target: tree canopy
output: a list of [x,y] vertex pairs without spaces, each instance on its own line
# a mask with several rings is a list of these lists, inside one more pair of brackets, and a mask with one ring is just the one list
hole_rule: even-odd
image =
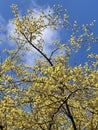
[[[4,59],[2,54],[1,56],[0,69],[0,127],[4,130],[98,130],[98,54],[92,53],[88,51],[92,47],[92,43],[96,46],[98,39],[91,30],[91,27],[94,26],[94,21],[90,24],[83,25],[79,26],[77,22],[70,23],[66,10],[63,10],[61,6],[54,6],[54,9],[47,12],[40,12],[37,16],[33,10],[28,10],[28,14],[24,16],[19,15],[18,9],[16,5],[11,5],[15,16],[12,21],[12,23],[14,26],[13,35],[9,37],[16,43],[16,48],[12,50],[6,50],[4,53],[8,55]],[[44,51],[44,46],[47,46],[43,38],[43,33],[46,28],[50,28],[56,30],[62,29],[68,33],[69,35],[66,41],[63,43],[58,39],[52,43],[54,49],[47,55]],[[88,60],[86,63],[72,66],[69,61],[70,61],[71,55],[77,51],[78,52],[83,44],[87,44],[89,48],[85,48],[88,53]],[[38,54],[39,55],[33,65],[30,65],[24,62],[25,53],[29,53],[31,50],[35,53],[30,57],[27,58],[33,59],[31,58]]]

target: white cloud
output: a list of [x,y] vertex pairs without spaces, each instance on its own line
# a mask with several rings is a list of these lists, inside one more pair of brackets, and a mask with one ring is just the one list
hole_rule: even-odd
[[43,33],[43,38],[45,42],[44,47],[44,51],[48,56],[50,53],[54,48],[53,42],[56,40],[59,40],[60,39],[59,34],[59,32],[50,28],[47,28]]
[[11,22],[11,21],[10,19],[7,23],[6,21],[2,15],[0,15],[0,28],[1,28],[0,32],[1,30],[0,35],[0,40],[2,40],[1,44],[3,44],[1,45],[5,47],[3,48],[7,48],[5,49],[12,47],[16,46],[15,45],[15,43],[14,45],[12,40],[9,40],[8,35],[12,35],[11,36],[13,35],[14,26]]
[[[14,37],[15,36],[14,29],[15,29],[15,25],[13,23],[12,25],[12,20],[9,20],[7,26],[7,31],[6,29],[8,40],[8,45],[11,47],[15,47],[15,42],[9,38],[11,37],[9,36]],[[10,40],[9,41],[9,39],[10,39]]]
[[15,26],[16,25],[12,24],[12,20],[9,20],[7,26],[7,33],[12,36],[16,35],[14,33],[13,35],[14,28],[15,30]]

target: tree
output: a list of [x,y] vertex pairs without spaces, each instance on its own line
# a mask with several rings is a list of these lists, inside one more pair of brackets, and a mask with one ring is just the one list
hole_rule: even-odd
[[[7,50],[7,56],[0,64],[0,96],[1,94],[0,103],[0,115],[4,129],[5,130],[64,130],[68,129],[73,130],[98,130],[98,96],[98,55],[92,53],[87,55],[90,59],[89,62],[86,62],[85,65],[77,65],[73,67],[68,63],[73,52],[74,51],[78,51],[82,44],[88,43],[88,49],[93,45],[89,44],[92,43],[97,42],[97,38],[91,30],[91,26],[95,23],[93,21],[90,25],[86,25],[78,26],[76,20],[72,25],[68,20],[68,15],[66,14],[66,10],[62,10],[61,6],[54,7],[54,12],[49,11],[48,14],[41,12],[38,17],[34,16],[34,12],[32,10],[28,10],[28,14],[25,16],[19,16],[18,10],[16,5],[12,6],[15,17],[12,21],[15,27],[14,32],[15,35],[11,37],[17,44],[17,48],[14,50]],[[44,40],[42,36],[44,30],[49,27],[55,30],[60,28],[68,30],[70,35],[67,40],[66,44],[56,41],[53,44],[55,48],[48,57],[43,50],[43,44]],[[23,57],[23,53],[28,52],[29,54],[30,48],[35,49],[39,53],[41,57],[35,61],[35,65],[30,66],[26,64],[22,61]]]

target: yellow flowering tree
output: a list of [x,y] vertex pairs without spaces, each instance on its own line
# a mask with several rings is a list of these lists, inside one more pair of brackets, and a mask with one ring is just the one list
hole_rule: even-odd
[[[61,6],[55,7],[53,13],[49,10],[48,14],[44,12],[40,12],[38,16],[35,16],[33,10],[28,10],[28,14],[25,16],[20,16],[16,5],[12,6],[15,17],[12,22],[15,26],[14,33],[15,35],[11,37],[17,44],[17,48],[14,50],[7,51],[7,56],[0,64],[0,125],[1,129],[8,130],[69,130],[98,130],[98,96],[98,55],[93,53],[88,55],[89,61],[90,62],[86,62],[84,66],[82,64],[72,67],[69,63],[70,57],[73,51],[79,51],[79,49],[84,43],[88,43],[88,49],[90,49],[90,43],[96,42],[97,40],[90,28],[94,23],[93,21],[90,25],[86,25],[78,26],[76,21],[71,25],[68,20],[68,15],[66,14],[66,10],[62,10]],[[56,40],[53,44],[55,48],[50,54],[49,56],[44,53],[44,47],[43,31],[49,27],[55,30],[60,28],[68,30],[71,34],[67,42],[63,44]],[[36,60],[35,65],[30,65],[23,62],[23,53],[24,49],[26,53],[29,53],[30,49],[35,49],[39,53],[41,57]]]

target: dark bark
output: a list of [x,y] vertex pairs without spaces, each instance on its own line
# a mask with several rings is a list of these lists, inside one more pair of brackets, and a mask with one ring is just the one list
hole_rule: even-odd
[[3,126],[1,124],[0,126],[0,130],[3,130]]
[[68,115],[68,116],[70,119],[72,123],[73,127],[74,130],[78,130],[77,129],[74,119],[72,115],[69,107],[66,101],[66,107]]

